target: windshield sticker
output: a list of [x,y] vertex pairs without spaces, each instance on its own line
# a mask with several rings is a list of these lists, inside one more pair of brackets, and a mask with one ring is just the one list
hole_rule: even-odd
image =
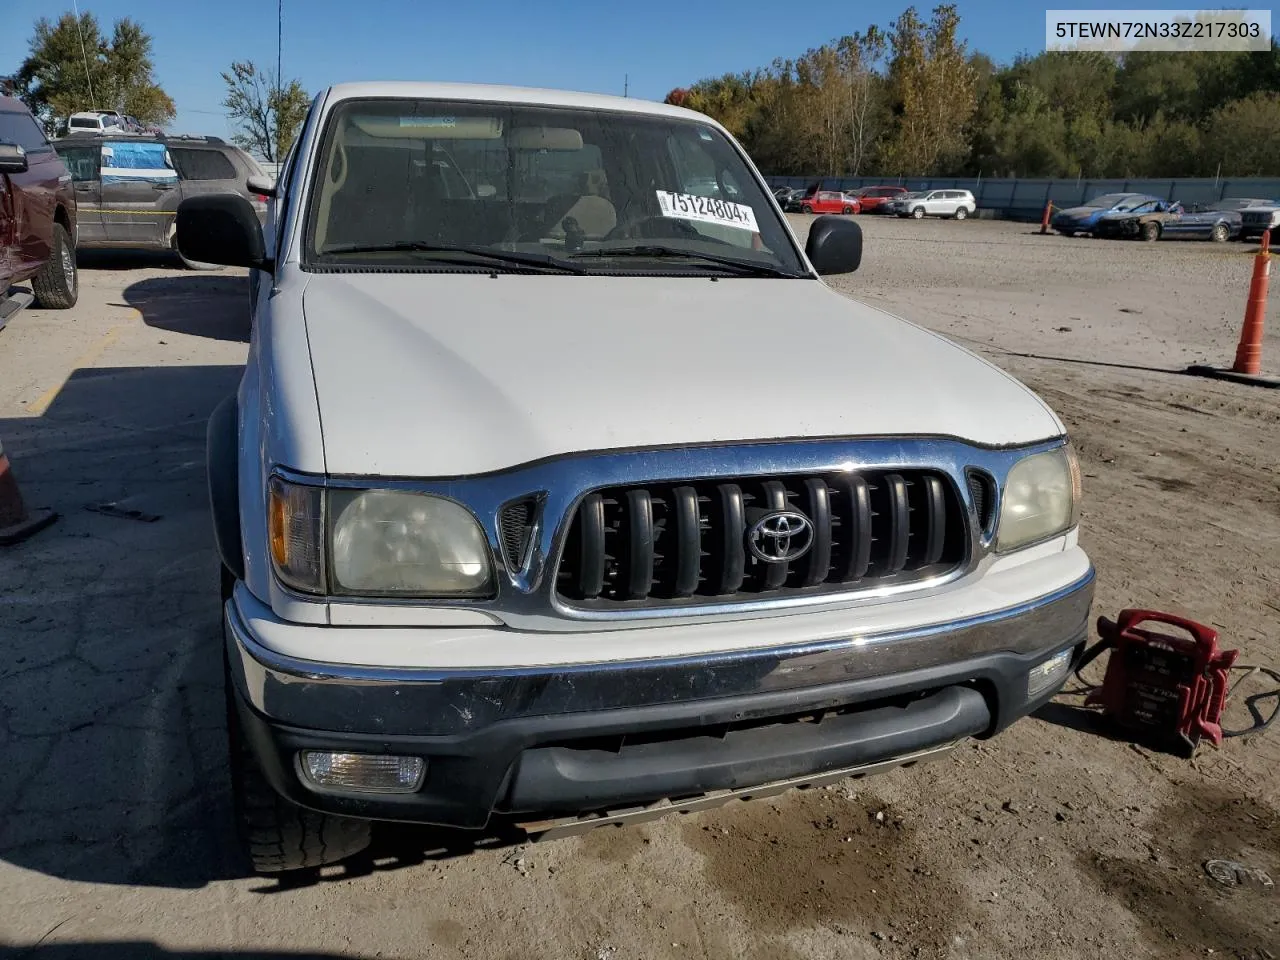
[[709,130],[703,128],[699,128],[698,132],[701,139],[709,142],[713,140],[713,137]]
[[658,190],[656,194],[662,217],[718,224],[758,233],[757,223],[752,206],[706,197]]
[[403,116],[398,119],[400,127],[408,127],[451,128],[456,126],[456,118],[452,117],[410,116]]

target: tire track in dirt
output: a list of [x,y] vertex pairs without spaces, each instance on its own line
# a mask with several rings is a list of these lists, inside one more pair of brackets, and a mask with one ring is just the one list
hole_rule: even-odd
[[837,791],[816,789],[790,794],[780,801],[732,806],[681,824],[685,842],[705,858],[705,877],[735,906],[753,931],[776,942],[789,934],[820,927],[850,938],[849,947],[872,946],[883,956],[958,956],[953,941],[958,929],[973,921],[973,907],[941,866],[935,851],[918,837],[917,830],[871,793],[859,792],[853,801]]

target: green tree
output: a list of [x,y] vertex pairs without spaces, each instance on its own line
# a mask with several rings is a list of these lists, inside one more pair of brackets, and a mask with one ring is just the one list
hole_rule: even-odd
[[951,5],[935,7],[928,24],[910,7],[884,33],[876,25],[758,70],[706,80],[673,91],[667,99],[715,116],[739,138],[766,173],[828,176],[863,174],[1106,177],[1194,176],[1275,174],[1280,168],[1275,100],[1280,94],[1280,44],[1256,53],[1134,51],[1129,53],[1047,52],[1000,67],[980,52],[968,53],[958,38],[959,16]]
[[1233,101],[1216,110],[1208,120],[1204,138],[1204,157],[1206,170],[1220,163],[1223,174],[1233,176],[1275,176],[1280,170],[1280,93],[1273,91],[1257,91],[1245,98]]
[[299,81],[295,79],[282,86],[278,85],[274,77],[251,62],[233,62],[230,72],[221,73],[228,88],[223,103],[232,119],[238,122],[239,128],[232,138],[238,145],[272,163],[280,162],[296,139],[310,102]]
[[128,18],[115,21],[110,39],[104,36],[94,14],[85,12],[78,17],[67,12],[55,23],[44,17],[36,21],[29,54],[19,68],[15,81],[19,96],[52,132],[60,120],[77,111],[96,109],[115,109],[148,124],[161,124],[171,121],[176,113],[173,101],[153,79],[152,40],[139,23]]
[[903,174],[931,174],[960,166],[969,150],[965,134],[977,104],[977,78],[958,36],[959,17],[955,5],[946,4],[935,7],[928,25],[923,22],[913,7],[909,7],[892,23],[888,38],[892,53],[887,77],[899,123],[886,154],[888,171]]

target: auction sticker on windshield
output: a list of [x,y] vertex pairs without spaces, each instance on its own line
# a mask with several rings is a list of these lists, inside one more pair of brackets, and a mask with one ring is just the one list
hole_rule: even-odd
[[698,221],[723,225],[753,232],[759,232],[753,209],[747,205],[701,196],[663,191],[655,191],[663,217]]

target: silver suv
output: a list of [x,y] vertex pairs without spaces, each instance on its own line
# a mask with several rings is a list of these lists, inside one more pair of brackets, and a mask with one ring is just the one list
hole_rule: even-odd
[[901,217],[911,216],[916,219],[921,219],[927,216],[945,217],[963,220],[976,212],[976,200],[969,190],[941,189],[906,195],[894,202],[893,207],[896,214]]
[[[165,137],[118,133],[74,134],[56,141],[54,146],[71,174],[79,210],[78,248],[131,248],[171,250],[180,257],[174,239],[174,219],[180,201],[196,195],[234,193],[249,199],[260,219],[266,215],[266,196],[252,192],[248,180],[265,176],[250,154],[216,137]],[[187,268],[198,269],[204,265],[182,258]]]

